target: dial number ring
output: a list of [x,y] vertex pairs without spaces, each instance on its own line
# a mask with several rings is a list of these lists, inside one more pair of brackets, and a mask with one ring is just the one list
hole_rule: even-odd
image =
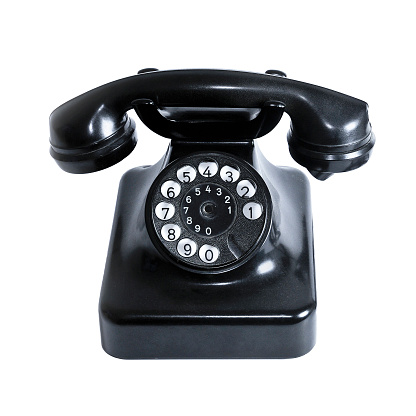
[[[155,180],[148,194],[146,205],[146,219],[150,237],[161,253],[174,261],[176,265],[194,271],[205,273],[225,271],[237,266],[251,257],[264,239],[270,227],[271,201],[269,192],[262,178],[250,165],[227,154],[206,152],[187,156],[167,166]],[[254,186],[254,193],[248,193],[245,188],[240,190],[247,183],[242,181],[247,181]],[[166,184],[162,193],[162,184]],[[158,216],[155,207],[159,207]],[[166,207],[170,208],[167,215]]]

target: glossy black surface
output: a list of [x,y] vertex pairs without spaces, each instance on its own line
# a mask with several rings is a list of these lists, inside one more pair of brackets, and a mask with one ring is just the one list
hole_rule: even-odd
[[[161,135],[175,139],[191,141],[249,140],[267,133],[278,123],[283,111],[289,113],[292,123],[288,138],[290,152],[297,162],[308,168],[316,178],[325,179],[334,173],[355,169],[367,161],[374,143],[365,102],[331,90],[274,75],[222,70],[191,70],[157,71],[151,68],[136,75],[104,85],[71,100],[59,107],[50,116],[50,131],[51,154],[63,169],[73,173],[83,173],[102,169],[118,162],[132,150],[137,140],[125,112],[134,108],[146,125]],[[174,122],[161,114],[171,113],[175,107],[181,116]],[[205,121],[204,126],[194,122],[201,114]],[[261,112],[255,119],[251,115],[257,110]],[[186,112],[186,108],[193,108],[194,112]],[[217,109],[215,115],[208,109]],[[228,114],[228,119],[224,120],[224,114]]]
[[[315,313],[316,303],[311,211],[308,180],[296,169],[276,167],[268,163],[252,143],[232,147],[238,155],[254,166],[268,186],[273,202],[272,225],[265,242],[252,258],[244,264],[230,271],[209,275],[188,271],[174,266],[155,249],[147,230],[144,217],[145,196],[157,175],[168,162],[186,152],[187,146],[172,142],[165,158],[152,167],[132,169],[124,175],[121,182],[100,301],[100,319],[103,348],[111,355],[122,358],[192,358],[295,357],[307,353],[315,344]],[[203,144],[202,148],[211,147],[215,145]],[[192,150],[197,150],[195,143]]]
[[[107,168],[126,157],[134,148],[137,142],[134,123],[125,112],[134,109],[146,126],[158,134],[172,139],[166,155],[155,166],[135,168],[127,172],[121,180],[99,305],[102,344],[105,351],[118,358],[290,358],[306,354],[315,345],[316,303],[312,219],[308,179],[296,169],[273,166],[262,156],[253,140],[270,132],[285,112],[292,118],[288,137],[289,151],[296,161],[307,168],[314,177],[324,180],[336,173],[358,168],[368,160],[375,140],[368,117],[367,104],[361,100],[320,87],[288,79],[282,71],[270,70],[265,74],[216,70],[191,70],[161,71],[147,67],[136,75],[104,85],[71,100],[56,109],[50,116],[50,152],[61,168],[72,173],[85,173]],[[264,220],[270,220],[249,248],[237,261],[223,264],[224,268],[182,263],[175,250],[167,254],[159,247],[162,224],[152,226],[146,218],[156,178],[165,167],[203,152],[235,156],[250,164],[262,180],[256,180],[271,203],[260,202],[269,209]],[[233,226],[225,222],[218,235],[212,238],[217,240]],[[241,203],[235,216],[241,215]],[[252,232],[247,225],[246,234]]]
[[261,108],[203,107],[180,107],[164,106],[158,107],[152,100],[140,99],[132,102],[133,107],[144,124],[154,132],[164,137],[181,140],[242,140],[249,140],[263,136],[271,131],[279,122],[284,112],[284,105],[276,101],[267,101]]

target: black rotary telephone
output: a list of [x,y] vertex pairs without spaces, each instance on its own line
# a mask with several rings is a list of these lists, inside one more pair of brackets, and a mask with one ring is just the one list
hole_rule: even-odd
[[127,156],[136,145],[135,123],[125,113],[133,108],[143,123],[156,133],[172,140],[165,155],[156,165],[133,168],[121,180],[99,305],[102,346],[107,353],[120,358],[288,358],[303,355],[313,348],[315,341],[316,302],[311,209],[308,180],[299,170],[274,166],[261,154],[254,140],[270,132],[286,111],[292,120],[287,142],[292,157],[315,177],[323,181],[333,174],[358,168],[367,162],[375,141],[369,121],[366,102],[324,88],[288,79],[279,71],[269,71],[265,74],[218,70],[185,70],[163,71],[146,69],[133,76],[104,85],[71,100],[56,109],[50,116],[51,154],[61,168],[70,173],[88,173],[112,166]]

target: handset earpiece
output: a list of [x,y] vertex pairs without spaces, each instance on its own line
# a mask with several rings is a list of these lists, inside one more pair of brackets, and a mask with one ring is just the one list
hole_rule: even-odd
[[375,137],[372,131],[368,116],[368,106],[365,102],[337,92],[309,85],[311,94],[307,96],[301,94],[295,99],[296,103],[293,108],[287,110],[291,118],[291,125],[287,136],[290,154],[296,162],[307,168],[314,177],[320,180],[324,180],[336,173],[349,171],[358,168],[367,162],[375,142]]
[[70,173],[88,173],[101,170],[116,164],[130,154],[137,142],[135,130],[135,122],[123,111],[106,105],[106,97],[102,94],[102,101],[95,95],[94,90],[73,99],[57,108],[50,116],[50,153],[62,169]]
[[[120,161],[132,151],[137,141],[133,123],[125,112],[134,108],[148,127],[169,138],[191,141],[217,141],[255,138],[267,133],[278,123],[284,110],[288,113],[292,122],[288,138],[290,153],[297,162],[304,166],[318,179],[325,179],[334,173],[348,171],[359,167],[367,161],[375,141],[368,118],[367,104],[361,100],[320,87],[274,75],[220,70],[189,70],[157,71],[149,69],[134,76],[118,80],[90,91],[58,107],[52,114],[50,120],[51,154],[62,169],[74,173],[92,172],[106,168]],[[204,120],[188,118],[186,109],[200,109],[204,114]],[[249,119],[240,123],[223,120],[225,113]],[[175,116],[180,116],[182,120],[167,120],[162,116],[167,110]],[[257,111],[260,118],[252,121],[251,116]],[[220,110],[213,117],[211,109]]]

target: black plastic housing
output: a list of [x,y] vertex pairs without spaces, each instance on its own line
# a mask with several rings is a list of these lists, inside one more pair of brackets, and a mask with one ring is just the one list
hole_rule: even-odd
[[[143,123],[157,134],[172,139],[165,157],[153,166],[136,168],[127,172],[121,180],[99,305],[102,346],[107,353],[119,358],[291,358],[301,356],[313,348],[316,336],[316,300],[312,221],[309,184],[305,176],[296,169],[272,166],[261,154],[253,140],[272,131],[285,112],[290,116],[291,126],[287,136],[290,153],[297,162],[306,167],[315,178],[325,180],[333,174],[358,168],[368,161],[375,142],[364,101],[317,86],[285,78],[284,72],[271,70],[264,74],[206,69],[165,71],[148,68],[134,76],[118,80],[94,89],[71,100],[57,108],[50,116],[50,153],[63,170],[73,173],[86,173],[104,169],[120,161],[133,150],[137,142],[134,123],[126,113],[134,109]],[[218,268],[198,265],[203,259],[184,265],[180,257],[164,255],[154,235],[149,235],[146,219],[146,200],[153,183],[163,168],[183,157],[200,152],[221,153],[242,159],[254,168],[266,183],[269,211],[267,215],[267,232],[261,234],[246,257],[238,257]],[[171,244],[171,254],[179,252],[178,247]],[[179,218],[179,204],[173,212]],[[248,226],[240,227],[250,233]],[[240,215],[245,205],[240,204]]]
[[360,100],[331,90],[278,76],[246,72],[202,69],[198,70],[148,71],[101,86],[71,100],[57,108],[50,116],[50,132],[51,154],[62,169],[72,173],[86,173],[106,168],[119,161],[129,154],[136,144],[134,125],[125,113],[133,108],[145,124],[158,134],[172,139],[189,141],[250,140],[268,133],[275,127],[284,112],[289,114],[292,124],[288,135],[289,151],[296,161],[307,168],[317,178],[323,180],[332,174],[357,168],[368,160],[375,140],[368,117],[367,104]]
[[260,173],[269,188],[273,202],[272,226],[265,242],[252,258],[243,265],[224,273],[210,275],[191,272],[174,266],[156,250],[148,233],[145,222],[145,198],[156,176],[167,164],[188,152],[189,146],[173,142],[164,158],[152,167],[131,169],[122,177],[99,304],[102,344],[105,351],[115,357],[128,359],[147,358],[291,358],[303,355],[312,349],[315,343],[316,302],[311,209],[308,180],[299,170],[272,166],[251,142],[236,144],[193,144],[193,150],[219,150],[244,159]]

